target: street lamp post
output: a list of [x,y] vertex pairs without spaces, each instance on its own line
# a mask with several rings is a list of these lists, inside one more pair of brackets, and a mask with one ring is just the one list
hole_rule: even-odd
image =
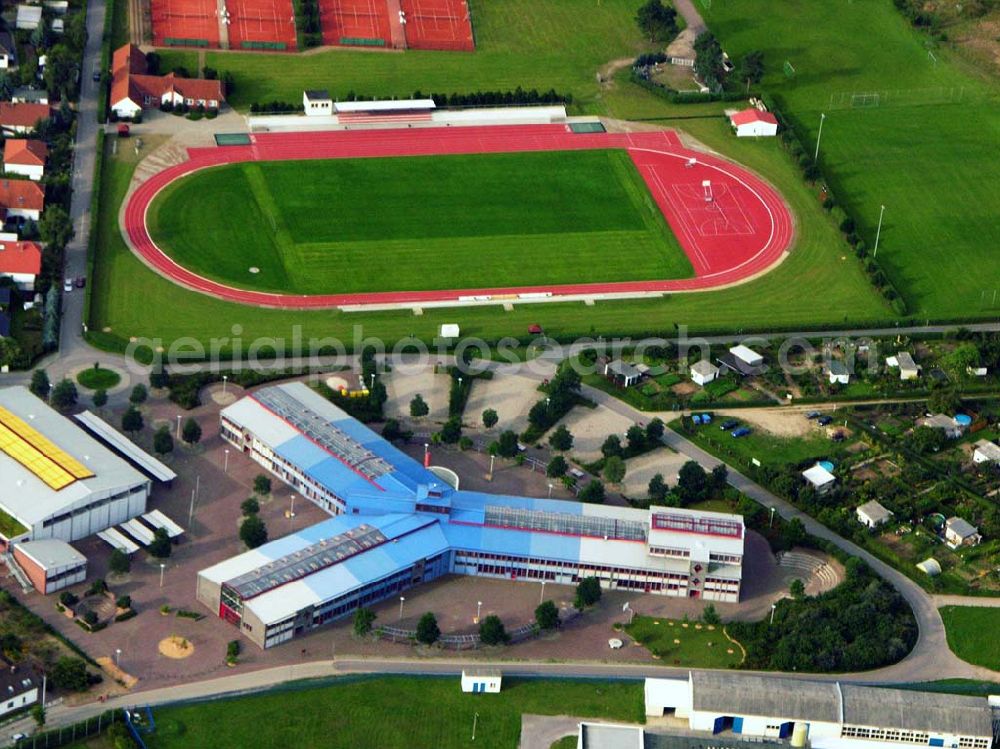
[[159,587],[161,588],[163,587],[164,577],[165,563],[160,563],[159,568],[160,566],[160,580]]
[[471,739],[474,743],[475,740],[478,718],[478,712],[474,712],[474,720]]
[[294,526],[295,511],[294,513],[295,494],[292,494],[290,498],[290,505],[289,514],[290,526]]
[[399,599],[400,604],[399,613],[399,620],[402,620],[403,614],[403,608],[405,600],[405,596],[400,596]]
[[225,395],[227,391],[227,387],[228,375],[223,374],[225,375],[222,376],[223,382],[223,395]]
[[477,613],[476,618],[477,622],[480,620],[482,601],[477,601]]
[[121,648],[116,648],[115,653],[115,663],[116,667],[120,667],[120,657],[122,653],[122,652]]
[[540,605],[543,602],[546,582],[547,581],[543,580],[541,582],[541,589],[539,601]]
[[182,417],[179,413],[176,418],[177,418],[177,432],[176,437],[179,441],[181,438],[181,423]]
[[773,505],[770,509],[769,528],[773,527],[773,520],[776,509]]
[[551,498],[554,485],[550,482],[549,484],[548,482],[548,498]]
[[490,454],[490,466],[488,478],[491,482],[493,480],[493,476],[495,459],[496,455]]
[[825,113],[821,113],[821,118],[816,144],[814,156],[814,161],[817,161],[819,152],[821,137],[822,136],[823,124],[825,120]]
[[228,466],[229,454],[230,452],[228,448],[224,450],[224,473],[228,473]]
[[880,235],[883,219],[885,209],[885,205],[881,205],[880,210],[880,215],[877,230],[873,253],[873,257],[877,257],[878,246],[879,246]]
[[776,608],[776,604],[772,603],[771,606],[771,613],[770,618],[769,625],[773,624],[773,621]]

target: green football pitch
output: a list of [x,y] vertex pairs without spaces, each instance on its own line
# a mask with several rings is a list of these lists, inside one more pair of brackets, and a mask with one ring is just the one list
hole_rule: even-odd
[[207,169],[176,181],[155,199],[148,214],[150,232],[157,244],[179,263],[207,277],[241,287],[304,294],[480,288],[521,285],[666,279],[692,277],[693,269],[625,150],[603,150],[242,163]]

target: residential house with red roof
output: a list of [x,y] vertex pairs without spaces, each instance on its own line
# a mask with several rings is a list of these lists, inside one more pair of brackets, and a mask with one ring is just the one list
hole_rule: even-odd
[[221,82],[216,80],[192,79],[179,77],[172,73],[160,76],[148,75],[145,55],[135,45],[127,44],[115,51],[112,62],[112,80],[110,102],[111,109],[119,118],[132,119],[144,109],[158,107],[167,103],[175,106],[184,105],[191,107],[202,106],[207,109],[218,109],[225,100]]
[[778,122],[773,114],[752,107],[730,115],[730,122],[736,132],[737,137],[768,137],[777,135]]
[[38,221],[44,208],[45,200],[44,190],[37,182],[19,179],[1,179],[0,184],[0,220],[5,221],[11,218],[22,218]]
[[39,243],[31,241],[7,240],[0,240],[0,276],[10,277],[19,288],[26,291],[33,290],[36,277],[41,273],[42,257],[42,248]]
[[43,176],[48,153],[48,146],[42,140],[14,139],[9,139],[4,143],[3,162],[3,170],[5,174],[15,174],[27,177],[32,180],[40,180]]
[[6,133],[27,133],[35,129],[39,123],[51,118],[51,110],[48,105],[36,103],[24,103],[0,102],[0,128]]

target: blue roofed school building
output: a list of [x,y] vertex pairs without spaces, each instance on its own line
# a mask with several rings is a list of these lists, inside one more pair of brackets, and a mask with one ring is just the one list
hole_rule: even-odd
[[605,588],[729,602],[739,601],[745,530],[739,515],[661,507],[645,510],[458,490],[302,383],[289,383],[258,390],[221,411],[221,436],[300,494],[332,514],[329,519],[209,567],[198,574],[197,599],[263,648],[271,647],[420,584],[450,573],[571,585],[595,575]]

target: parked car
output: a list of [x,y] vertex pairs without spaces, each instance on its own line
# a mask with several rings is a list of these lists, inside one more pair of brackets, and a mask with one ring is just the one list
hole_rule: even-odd
[[731,432],[731,436],[734,438],[741,438],[746,436],[751,433],[751,429],[744,426]]
[[71,292],[74,287],[74,282],[72,278],[67,277],[64,281],[64,292]]
[[821,412],[817,411],[811,411],[806,414],[806,418],[810,420],[816,419],[821,416]]
[[101,77],[101,73],[100,68],[95,66],[92,73],[92,80],[95,82],[100,82]]
[[82,276],[75,279],[75,284],[76,288],[85,288],[86,282],[86,278]]
[[19,732],[12,735],[11,738],[12,743],[16,744],[27,739],[27,735]]
[[831,439],[835,442],[842,442],[845,438],[845,434],[841,431],[837,431],[832,435]]
[[739,421],[734,419],[729,419],[720,424],[720,429],[724,431],[728,431],[733,429],[739,425]]
[[821,416],[816,422],[821,426],[827,426],[833,422],[833,418],[829,416]]

